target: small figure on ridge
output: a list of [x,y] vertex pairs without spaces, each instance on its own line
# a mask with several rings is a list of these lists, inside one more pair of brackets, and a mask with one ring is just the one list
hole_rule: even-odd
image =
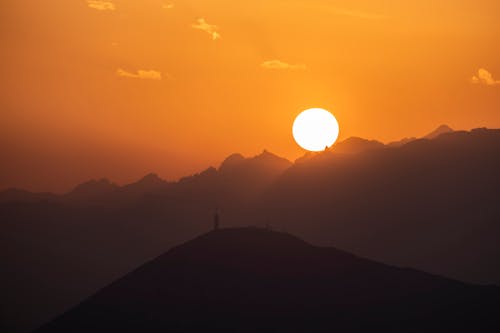
[[219,217],[218,208],[216,208],[214,216],[214,230],[218,230],[219,228],[220,221]]

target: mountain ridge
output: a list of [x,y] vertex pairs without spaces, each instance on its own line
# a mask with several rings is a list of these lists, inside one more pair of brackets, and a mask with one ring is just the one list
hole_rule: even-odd
[[[48,192],[37,192],[44,195],[51,194],[53,196],[68,196],[81,197],[85,198],[84,191],[90,191],[91,196],[102,194],[107,194],[119,190],[125,190],[128,188],[139,187],[143,184],[148,184],[165,185],[180,182],[198,175],[205,175],[212,172],[212,170],[223,172],[246,163],[259,160],[279,160],[285,163],[294,164],[285,158],[264,150],[262,153],[252,157],[244,157],[242,154],[236,153],[231,154],[223,160],[218,168],[210,167],[198,173],[182,177],[177,182],[169,182],[161,178],[155,173],[150,173],[142,177],[134,182],[122,185],[118,185],[106,178],[92,179],[78,184],[70,191],[61,195],[55,194]],[[337,143],[326,151],[337,153],[358,153],[391,147],[398,148],[411,142],[419,140],[418,138],[406,138],[386,144],[376,140],[371,140],[353,136]],[[36,194],[36,192],[15,188],[0,189],[0,202],[4,201],[8,201],[8,193],[18,191],[15,196],[18,200],[22,200],[23,192],[26,194]],[[442,134],[447,134],[456,132],[447,125],[441,125],[428,134],[422,137],[431,140],[438,138]],[[303,156],[298,158],[295,162],[302,162],[319,153],[307,153]],[[484,130],[494,131],[494,129],[476,128],[467,133],[472,133],[473,131]]]

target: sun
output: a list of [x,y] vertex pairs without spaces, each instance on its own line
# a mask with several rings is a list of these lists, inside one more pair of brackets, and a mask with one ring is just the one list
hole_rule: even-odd
[[335,117],[329,111],[319,108],[313,108],[301,112],[295,119],[292,129],[293,136],[298,145],[309,151],[321,151],[333,145],[337,140],[339,133],[339,125]]

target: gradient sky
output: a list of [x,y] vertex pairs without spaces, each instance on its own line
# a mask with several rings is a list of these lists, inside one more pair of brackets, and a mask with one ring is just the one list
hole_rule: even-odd
[[65,191],[83,180],[106,177],[119,183],[132,182],[150,171],[172,180],[220,163],[224,157],[234,152],[254,155],[265,149],[293,160],[303,153],[293,140],[290,130],[294,117],[305,108],[322,107],[332,111],[340,123],[341,137],[358,136],[385,141],[422,135],[443,123],[457,129],[500,126],[500,0],[391,1],[263,0],[245,1],[223,0],[124,0],[104,1],[68,0],[35,1],[31,0],[2,0],[0,4],[0,188],[15,186],[35,190]]

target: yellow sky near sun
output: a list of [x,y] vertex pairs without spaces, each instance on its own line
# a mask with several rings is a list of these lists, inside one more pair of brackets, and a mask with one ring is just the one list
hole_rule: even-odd
[[163,1],[159,0],[51,1],[5,0],[0,3],[0,37],[3,45],[0,51],[0,147],[5,157],[0,170],[0,187],[19,186],[35,189],[63,190],[86,178],[107,176],[119,182],[131,181],[152,170],[169,180],[214,165],[230,153],[257,154],[264,148],[292,159],[303,153],[290,136],[293,117],[306,108],[321,107],[331,110],[339,120],[342,138],[354,135],[386,141],[421,135],[442,123],[465,129],[481,126],[500,127],[500,19],[500,2],[493,0],[398,1],[258,0],[247,2],[220,0]]

